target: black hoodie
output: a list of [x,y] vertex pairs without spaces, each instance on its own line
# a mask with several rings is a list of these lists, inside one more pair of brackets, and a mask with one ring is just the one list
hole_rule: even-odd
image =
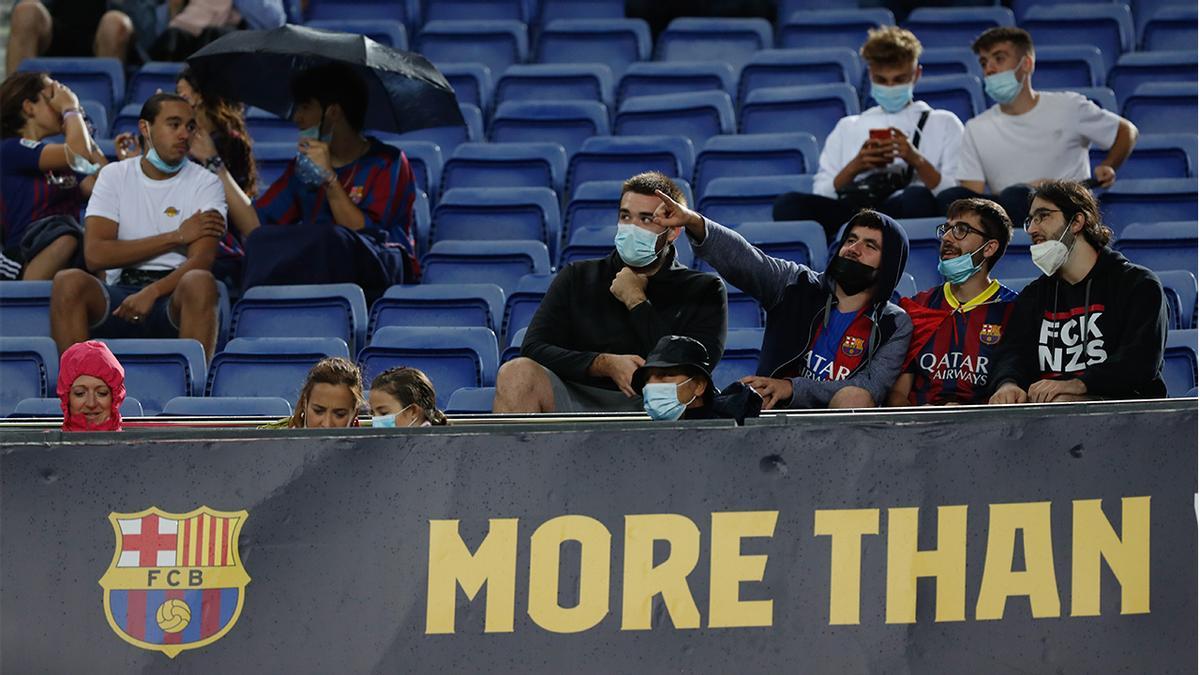
[[993,382],[998,386],[1008,380],[1026,389],[1036,380],[1080,378],[1087,387],[1087,394],[1107,398],[1163,398],[1167,394],[1162,372],[1167,329],[1167,310],[1160,280],[1149,269],[1132,263],[1119,253],[1107,247],[1100,250],[1098,260],[1085,278],[1073,285],[1057,276],[1041,276],[1029,284],[1018,296],[1007,331],[999,347]]

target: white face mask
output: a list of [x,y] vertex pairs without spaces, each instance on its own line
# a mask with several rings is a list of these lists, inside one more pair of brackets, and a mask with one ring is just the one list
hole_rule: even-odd
[[1068,258],[1074,243],[1074,238],[1072,238],[1072,246],[1069,247],[1061,241],[1071,229],[1069,222],[1058,239],[1045,241],[1030,246],[1030,253],[1033,263],[1047,276],[1052,276],[1058,271]]

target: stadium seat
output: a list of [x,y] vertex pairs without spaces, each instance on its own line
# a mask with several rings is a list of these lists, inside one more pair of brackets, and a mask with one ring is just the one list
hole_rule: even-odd
[[743,328],[741,329],[730,329],[727,334],[724,353],[712,373],[713,383],[718,389],[722,389],[748,375],[753,375],[757,369],[764,329]]
[[854,87],[848,84],[831,84],[759,89],[748,94],[740,114],[740,133],[748,134],[793,132],[798,130],[811,133],[822,145],[840,118],[860,112],[858,97]]
[[522,327],[513,334],[510,342],[501,352],[500,360],[501,364],[505,363],[521,355],[521,350],[526,333],[528,327]]
[[961,74],[932,77],[921,77],[915,87],[915,98],[924,101],[934,108],[950,110],[964,122],[984,111],[987,107],[984,98],[982,81],[974,75]]
[[124,104],[135,104],[140,108],[144,101],[160,90],[174,93],[179,73],[184,69],[185,63],[152,61],[144,64],[134,73],[127,84],[126,95],[121,99]]
[[609,135],[610,131],[608,109],[603,103],[593,101],[529,102],[508,101],[499,105],[492,121],[490,139],[494,142],[553,142],[563,146],[568,158],[577,151],[585,139],[598,135]]
[[54,394],[58,374],[59,356],[54,342],[49,337],[39,336],[0,337],[0,417],[8,416],[22,399],[46,397]]
[[1140,45],[1143,50],[1191,50],[1195,51],[1197,44],[1197,9],[1195,5],[1162,6],[1142,28]]
[[556,19],[545,25],[538,40],[534,60],[539,63],[602,63],[608,65],[615,77],[619,77],[630,63],[649,59],[651,52],[651,36],[648,24],[642,19],[613,18],[609,19]]
[[1194,49],[1183,51],[1151,52],[1136,52],[1122,55],[1110,71],[1108,77],[1108,85],[1116,93],[1119,104],[1124,104],[1140,85],[1148,83],[1169,83],[1178,82],[1195,84],[1197,69],[1197,53]]
[[1105,110],[1119,114],[1121,110],[1117,103],[1115,93],[1110,89],[1106,87],[1071,87],[1062,89],[1050,88],[1046,88],[1045,91],[1072,91],[1081,94],[1100,107]]
[[774,200],[780,195],[791,191],[809,193],[812,189],[812,175],[778,175],[772,176],[728,177],[716,178],[709,182],[700,197],[698,211],[714,221],[736,229],[742,223],[772,221]]
[[1191,196],[1193,215],[1189,221],[1173,222],[1134,223],[1126,226],[1116,242],[1116,248],[1133,262],[1155,270],[1197,270],[1197,232],[1195,210],[1196,197],[1193,179],[1193,192]]
[[[1052,6],[1068,4],[1070,5],[1087,4],[1111,3],[1114,0],[1011,0],[1010,5],[1018,21],[1023,20],[1030,8],[1038,6]],[[1151,0],[1142,0],[1145,1],[1153,1]]]
[[703,91],[690,93],[629,97],[621,103],[613,123],[613,134],[625,136],[654,135],[681,135],[690,138],[694,145],[700,146],[712,135],[735,133],[736,129],[733,101],[724,91]]
[[[9,417],[18,418],[40,418],[45,417],[62,418],[63,414],[61,399],[52,396],[44,398],[30,398],[19,401]],[[139,400],[127,395],[120,407],[120,414],[123,419],[145,416],[144,410]]]
[[346,342],[339,338],[310,338],[236,338],[230,341],[221,352],[214,356],[209,369],[208,396],[223,397],[280,397],[290,401],[296,401],[308,372],[321,359],[332,356],[349,358],[350,353]]
[[160,412],[167,401],[177,396],[203,396],[207,372],[204,349],[198,341],[190,339],[106,339],[105,343],[124,367],[126,389],[140,400],[146,414],[152,416]]
[[[821,226],[814,221],[768,221],[764,222],[746,222],[735,228],[745,239],[769,256],[792,261],[819,271],[823,270],[826,264],[827,252],[825,233]],[[702,261],[699,268],[703,271],[712,271],[711,266]]]
[[1019,226],[1013,230],[1013,237],[1003,256],[992,271],[992,276],[996,278],[1016,279],[1021,280],[1027,279],[1031,280],[1042,275],[1041,271],[1033,264],[1029,251],[1032,241],[1029,234]]
[[896,20],[891,11],[883,8],[864,9],[806,10],[795,12],[782,21],[778,48],[806,48],[818,45],[825,47],[845,47],[857,51],[866,40],[868,30],[878,27],[896,25]]
[[561,145],[554,143],[532,143],[467,143],[460,145],[446,163],[442,176],[442,187],[447,190],[458,188],[506,187],[539,187],[562,191],[567,162],[566,153]]
[[693,62],[641,62],[630,64],[619,80],[616,98],[618,104],[630,97],[687,93],[706,91],[723,91],[732,96],[736,89],[737,73],[730,64],[716,61],[697,61]]
[[[137,133],[137,124],[141,108],[143,103],[129,103],[120,108],[116,113],[112,120],[110,127],[110,133],[114,136],[127,132]],[[293,138],[293,151],[295,148],[295,143]]]
[[[951,47],[928,47],[923,50],[919,59],[922,70],[923,76],[935,76],[959,74],[969,74],[977,76],[982,80],[984,76],[976,55],[966,46],[955,46]],[[1042,47],[1038,52],[1039,78],[1041,73],[1040,68],[1041,64],[1040,60]]]
[[760,88],[844,83],[857,86],[862,81],[863,67],[856,52],[844,48],[807,48],[803,49],[776,49],[757,52],[742,69],[738,84],[737,101],[743,104],[749,92]]
[[1003,26],[1011,27],[1015,25],[1015,17],[1009,8],[995,6],[982,6],[978,7],[918,7],[911,12],[903,25],[915,34],[922,44],[939,45],[969,44],[982,32],[992,27]]
[[[291,120],[280,117],[268,111],[248,105],[245,111],[245,119],[247,131],[255,142],[275,142],[296,144],[299,138],[299,129]],[[131,110],[127,108],[122,110],[121,118],[125,118],[127,111]],[[134,129],[121,129],[124,130],[136,130],[136,115],[134,119]],[[134,113],[140,112],[140,107]]]
[[1197,112],[1197,83],[1193,81],[1189,83],[1149,83],[1141,85],[1126,100],[1123,106],[1124,116],[1136,125],[1142,133],[1163,133],[1182,132],[1195,134],[1197,130],[1196,122]]
[[553,278],[552,274],[529,274],[520,278],[514,291],[507,297],[504,310],[502,344],[510,344],[516,331],[528,325],[541,302]]
[[624,136],[620,137],[597,137],[586,140],[580,150],[571,158],[568,174],[568,197],[581,184],[594,181],[624,180],[634,175],[651,170],[659,171],[670,177],[690,177],[695,163],[695,147],[690,139],[682,136]]
[[625,0],[541,0],[537,23],[544,25],[552,21],[562,19],[622,19],[625,15]]
[[474,20],[499,20],[529,22],[533,18],[526,10],[526,3],[522,0],[423,0],[423,21],[453,21],[468,17]]
[[1169,331],[1164,356],[1163,377],[1166,382],[1169,397],[1181,397],[1197,386],[1197,331],[1193,329]]
[[479,107],[468,103],[460,103],[460,108],[466,126],[448,126],[423,129],[407,132],[403,134],[386,136],[380,135],[381,139],[405,142],[412,140],[430,141],[438,145],[441,149],[444,156],[452,154],[458,145],[467,142],[484,141],[484,129],[483,116]]
[[297,156],[297,142],[294,140],[290,142],[254,142],[253,147],[253,152],[259,175],[259,185],[260,195],[266,191],[272,184],[282,176],[287,166]]
[[457,100],[461,103],[467,103],[477,106],[481,111],[490,110],[494,96],[494,80],[492,71],[487,65],[479,63],[447,62],[434,64],[443,75],[454,90]]
[[508,293],[521,277],[531,273],[548,274],[551,270],[548,249],[544,243],[532,241],[442,241],[433,245],[422,259],[423,276],[422,283],[427,284],[450,283],[476,283],[482,279],[500,286]]
[[903,272],[893,293],[892,301],[898,303],[900,298],[908,297],[910,298],[916,295],[921,289],[917,288],[915,278],[907,272]]
[[1105,63],[1099,49],[1089,45],[1039,45],[1036,49],[1036,76],[1039,88],[1099,87],[1105,84]]
[[[1119,174],[1122,179],[1165,178],[1182,178],[1195,176],[1197,139],[1196,134],[1140,134],[1131,155],[1120,167]],[[1107,155],[1107,151],[1093,147],[1090,152],[1092,166],[1099,164]]]
[[469,415],[474,414],[491,414],[495,393],[495,387],[465,387],[452,392],[444,412],[451,414]]
[[497,285],[485,283],[461,284],[396,285],[388,289],[382,297],[371,308],[370,329],[372,335],[380,328],[392,326],[478,326],[497,331],[500,327],[505,305],[504,291]]
[[428,375],[434,386],[440,408],[444,407],[451,393],[462,387],[494,386],[496,372],[499,367],[499,353],[496,336],[490,329],[479,327],[411,327],[389,326],[380,329],[374,333],[371,344],[360,352],[358,360],[363,372],[364,381],[369,382],[386,369],[398,366],[406,366],[419,369]]
[[1132,15],[1128,5],[1121,3],[1091,3],[1066,5],[1037,5],[1028,9],[1020,23],[1031,35],[1035,45],[1065,45],[1074,44],[1095,46],[1101,51],[1106,67],[1110,67],[1119,55],[1134,48],[1135,35]]
[[455,188],[446,191],[433,213],[431,240],[434,246],[443,241],[508,240],[533,240],[545,243],[551,253],[556,252],[561,233],[561,217],[557,194],[549,188],[506,188]]
[[355,284],[321,284],[317,285],[296,285],[260,286],[248,289],[234,307],[231,325],[232,335],[237,338],[284,337],[339,337],[353,350],[356,345],[365,345],[368,315],[366,301],[362,288]]
[[307,27],[339,32],[363,35],[383,45],[399,50],[409,50],[407,35],[404,24],[393,19],[375,18],[377,19],[335,19],[311,20],[306,23]]
[[[1190,220],[1194,230],[1197,216],[1196,200],[1197,196],[1196,180],[1192,178],[1160,178],[1156,179],[1119,179],[1112,187],[1101,193],[1099,199],[1105,224],[1112,228],[1119,238],[1124,238],[1124,227],[1136,222],[1146,223]],[[1190,265],[1184,267],[1165,267],[1160,269],[1191,269]]]
[[727,296],[727,317],[729,329],[754,328],[762,328],[764,324],[764,311],[756,299],[725,281]]
[[469,62],[485,64],[495,72],[502,71],[510,65],[525,62],[528,56],[528,38],[525,24],[514,20],[437,20],[427,22],[420,31],[415,42],[416,50],[432,62]]
[[204,397],[196,396],[190,397],[182,396],[168,400],[160,415],[210,417],[232,417],[249,416],[282,418],[290,416],[293,411],[291,403],[286,399],[278,397]]
[[712,136],[703,146],[697,158],[693,183],[697,191],[703,193],[711,179],[723,177],[744,177],[762,175],[816,174],[818,167],[819,149],[815,138],[810,133],[797,132],[793,133],[727,135]]
[[306,15],[307,21],[338,20],[393,20],[405,25],[419,25],[420,8],[417,0],[406,0],[402,2],[398,0],[308,0]]
[[898,219],[898,223],[905,231],[909,241],[909,254],[905,271],[912,275],[917,289],[923,290],[940,283],[941,279],[937,269],[941,242],[935,233],[936,227],[945,221],[945,218],[932,218]]
[[404,140],[389,140],[388,144],[401,150],[408,160],[413,173],[417,188],[436,198],[441,188],[441,179],[444,163],[442,148],[432,141]]
[[596,101],[611,106],[613,100],[614,84],[611,68],[603,64],[515,64],[507,68],[497,82],[494,95],[496,105],[506,101],[554,101],[581,100]]
[[0,337],[43,336],[50,336],[50,327],[49,310],[52,281],[0,281]]
[[[595,228],[612,226],[617,223],[623,180],[593,181],[581,183],[575,187],[575,191],[568,203],[566,215],[565,234],[568,241],[575,230],[582,228]],[[696,204],[690,185],[684,179],[672,179],[681,190],[688,204]]]
[[[125,77],[122,63],[114,58],[86,57],[62,57],[56,58],[39,57],[25,59],[18,67],[18,71],[25,72],[43,71],[72,90],[80,100],[94,100],[103,105],[107,112],[114,112],[125,99]],[[173,82],[170,91],[174,91]]]
[[658,38],[654,58],[659,61],[691,61],[708,60],[728,63],[740,68],[756,51],[773,47],[772,26],[763,18],[710,18],[680,17],[672,20]]
[[1197,297],[1197,281],[1192,271],[1181,270],[1155,271],[1163,286],[1165,296],[1167,300],[1169,319],[1169,327],[1174,329],[1194,328]]

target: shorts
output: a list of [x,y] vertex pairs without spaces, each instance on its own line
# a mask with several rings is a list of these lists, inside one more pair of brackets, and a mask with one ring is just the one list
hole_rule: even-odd
[[148,316],[139,323],[132,323],[111,314],[129,297],[145,287],[119,283],[113,285],[101,284],[107,303],[107,309],[102,319],[91,328],[91,337],[116,339],[123,338],[177,338],[180,330],[170,315],[170,296],[160,297],[154,304]]
[[565,381],[552,371],[542,366],[552,385],[556,412],[644,412],[642,396],[630,398],[620,391]]
[[95,36],[102,17],[109,8],[107,0],[42,0],[42,4],[46,7],[52,17],[52,34],[50,46],[44,56],[63,57],[90,57],[94,55]]

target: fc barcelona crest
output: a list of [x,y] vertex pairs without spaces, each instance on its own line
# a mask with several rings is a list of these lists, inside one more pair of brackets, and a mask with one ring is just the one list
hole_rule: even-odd
[[995,345],[1001,340],[1002,334],[1002,329],[1000,325],[994,324],[984,324],[980,333],[980,340],[983,344],[990,345]]
[[227,634],[237,622],[245,602],[245,587],[250,581],[241,561],[236,541],[249,512],[220,512],[204,506],[185,514],[172,514],[153,507],[137,513],[110,513],[109,518],[117,541],[111,564],[99,582],[103,589],[103,606],[109,625],[121,639],[143,649],[162,652],[172,659],[182,651],[207,646]]
[[846,335],[841,346],[841,350],[847,357],[855,357],[860,356],[863,352],[864,342],[861,337]]

